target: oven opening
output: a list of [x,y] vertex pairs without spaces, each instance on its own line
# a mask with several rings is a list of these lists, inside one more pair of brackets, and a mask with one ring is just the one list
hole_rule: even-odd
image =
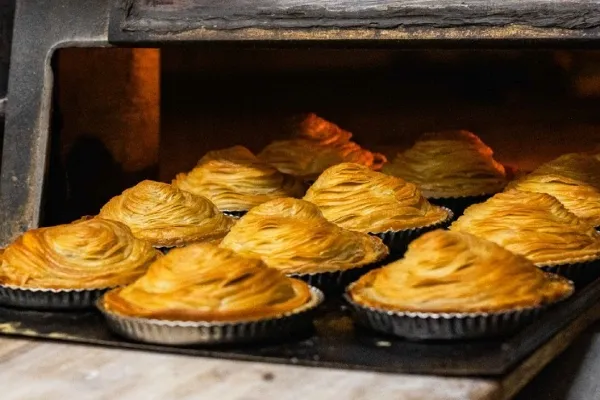
[[295,117],[307,112],[313,112],[353,133],[352,140],[371,151],[383,153],[390,159],[399,151],[410,146],[421,133],[435,130],[464,129],[474,132],[494,150],[496,159],[513,169],[528,171],[540,163],[565,153],[591,150],[600,140],[600,52],[586,51],[447,50],[429,51],[309,49],[240,49],[175,46],[161,49],[109,49],[71,48],[58,51],[53,62],[55,82],[51,149],[42,222],[43,226],[67,222],[83,215],[93,215],[110,198],[143,179],[153,179],[168,182],[178,173],[190,170],[207,151],[241,144],[256,153],[272,141],[291,137]]

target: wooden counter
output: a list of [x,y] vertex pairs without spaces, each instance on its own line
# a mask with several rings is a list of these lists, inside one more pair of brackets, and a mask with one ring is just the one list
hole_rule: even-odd
[[[0,337],[0,397],[4,400],[125,399],[164,400],[177,399],[260,400],[264,399],[291,400],[301,399],[348,400],[468,400],[501,399],[504,395],[499,383],[487,379],[433,377],[410,375],[400,375],[229,361],[141,352]],[[545,369],[519,396],[517,400],[571,400],[594,399],[600,392],[597,376],[600,376],[600,324],[596,324],[579,338],[572,347]]]

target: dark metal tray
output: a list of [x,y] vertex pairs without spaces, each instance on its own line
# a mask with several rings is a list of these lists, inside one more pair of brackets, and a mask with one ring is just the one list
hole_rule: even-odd
[[460,342],[414,342],[380,335],[355,327],[339,302],[335,301],[324,305],[315,321],[315,329],[298,338],[282,338],[282,342],[237,346],[189,347],[173,347],[136,343],[122,338],[109,331],[101,315],[95,311],[81,312],[45,312],[0,308],[0,333],[13,335],[69,341],[104,346],[219,358],[327,367],[356,369],[385,372],[477,376],[498,376],[507,374],[537,349],[553,337],[568,328],[579,317],[600,301],[600,279],[581,289],[570,299],[551,309],[533,324],[511,337],[502,339]]

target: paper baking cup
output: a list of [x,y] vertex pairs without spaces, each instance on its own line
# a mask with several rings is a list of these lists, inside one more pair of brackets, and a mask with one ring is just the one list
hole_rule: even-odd
[[111,288],[91,289],[57,289],[35,288],[27,288],[10,285],[0,285],[0,305],[5,306],[27,309],[48,310],[79,310],[93,307],[98,298]]
[[454,219],[454,215],[452,210],[446,207],[441,207],[448,212],[448,217],[444,220],[440,222],[426,226],[397,231],[392,230],[380,233],[369,233],[380,238],[381,238],[385,245],[389,248],[392,253],[399,254],[403,254],[406,250],[410,242],[411,242],[425,233],[438,229],[444,229],[448,227]]
[[453,212],[455,217],[457,218],[463,214],[466,208],[474,204],[480,203],[484,202],[493,196],[493,194],[481,194],[483,195],[469,196],[445,197],[435,197],[427,198],[427,200],[433,204],[451,209]]
[[179,346],[203,344],[217,344],[251,342],[275,338],[279,339],[292,336],[310,327],[312,323],[312,314],[316,307],[324,301],[324,294],[316,288],[311,287],[311,300],[302,307],[276,317],[252,321],[228,322],[184,321],[175,321],[130,317],[117,314],[106,310],[101,299],[97,301],[96,306],[106,318],[109,328],[118,334],[133,340],[147,343]]
[[574,262],[561,264],[555,263],[551,265],[538,265],[542,270],[560,275],[574,282],[579,287],[588,284],[597,279],[600,278],[600,259],[594,259],[590,260],[586,260],[578,262]]
[[[455,340],[505,336],[514,333],[536,319],[549,305],[511,310],[505,312],[449,313],[396,312],[365,306],[353,301],[349,294],[345,294],[345,299],[349,305],[353,318],[358,324],[381,333],[414,340]],[[561,301],[569,296],[565,296]]]

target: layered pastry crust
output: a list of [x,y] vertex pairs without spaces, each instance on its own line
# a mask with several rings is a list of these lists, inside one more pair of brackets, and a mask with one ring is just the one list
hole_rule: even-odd
[[361,164],[378,171],[387,160],[384,155],[367,151],[351,140],[352,134],[342,129],[336,125],[313,114],[309,114],[300,124],[297,133],[297,137],[289,140],[275,141],[264,148],[259,157],[282,172],[307,179],[314,179],[323,171],[331,166],[344,162],[349,162]]
[[188,173],[178,174],[172,183],[175,187],[195,194],[204,196],[210,200],[222,211],[244,211],[270,200],[281,197],[303,197],[305,190],[304,184],[297,178],[281,173],[274,167],[260,160],[246,148],[241,146],[236,146],[226,149],[209,152],[201,158],[196,167]]
[[573,292],[573,285],[566,279],[556,275],[543,272],[524,257],[515,254],[493,243],[465,233],[437,230],[426,234],[411,243],[404,258],[367,274],[351,287],[350,294],[354,301],[367,306],[401,312],[450,313],[500,312],[549,304],[565,298]]
[[470,196],[493,194],[503,189],[507,182],[505,168],[493,159],[493,150],[486,145],[473,133],[462,130],[457,131],[447,131],[425,134],[415,143],[413,147],[397,155],[395,159],[383,167],[382,172],[402,178],[419,186],[426,198],[440,198]]
[[[571,171],[567,174],[548,174],[535,172],[510,183],[509,188],[516,189],[522,191],[544,193],[551,195],[557,199],[570,211],[578,217],[592,225],[596,226],[600,226],[600,189],[584,181],[590,182],[595,178],[591,175],[587,179],[585,173]],[[584,176],[576,176],[580,174]]]
[[358,164],[342,163],[326,170],[309,189],[304,199],[317,205],[328,220],[347,229],[368,233],[369,232],[377,233],[393,230],[401,230],[432,225],[443,221],[449,218],[449,214],[445,209],[430,204],[421,194],[416,185],[407,182],[399,178],[373,171],[368,168]]
[[110,291],[103,298],[104,307],[109,311],[124,315],[136,317],[185,321],[245,321],[279,316],[302,307],[311,300],[311,293],[308,285],[301,281],[289,278],[278,271],[268,267],[259,259],[246,258],[229,250],[220,248],[210,244],[201,243],[174,250],[151,265],[147,273],[129,286]]
[[560,264],[600,258],[600,235],[593,227],[570,212],[555,198],[545,193],[525,192],[513,189],[496,195],[485,202],[468,207],[462,216],[450,226],[450,230],[467,232],[496,243],[515,253],[523,255],[537,265],[545,265]]
[[148,241],[157,247],[166,247],[179,246],[195,242],[216,240],[225,236],[234,223],[233,219],[221,213],[213,203],[204,197],[180,190],[168,184],[146,180],[129,189],[125,190],[122,194],[111,199],[101,210],[99,215],[104,218],[119,221],[129,226],[135,236]]
[[147,242],[134,237],[127,226],[119,222],[96,218],[69,224],[31,230],[25,233],[5,249],[0,259],[0,283],[22,287],[64,289],[93,289],[117,286],[129,283],[145,273],[150,264],[158,258],[160,253]]
[[223,240],[220,245],[247,256],[260,257],[268,265],[289,274],[306,274],[345,270],[373,263],[386,257],[389,251],[380,239],[364,233],[346,230],[326,220],[316,205],[302,200],[284,198],[270,201],[252,209],[237,223]]
[[579,182],[593,186],[600,190],[600,160],[591,155],[580,153],[569,153],[559,157],[538,167],[533,173],[539,175],[556,175],[565,177],[572,181]]

